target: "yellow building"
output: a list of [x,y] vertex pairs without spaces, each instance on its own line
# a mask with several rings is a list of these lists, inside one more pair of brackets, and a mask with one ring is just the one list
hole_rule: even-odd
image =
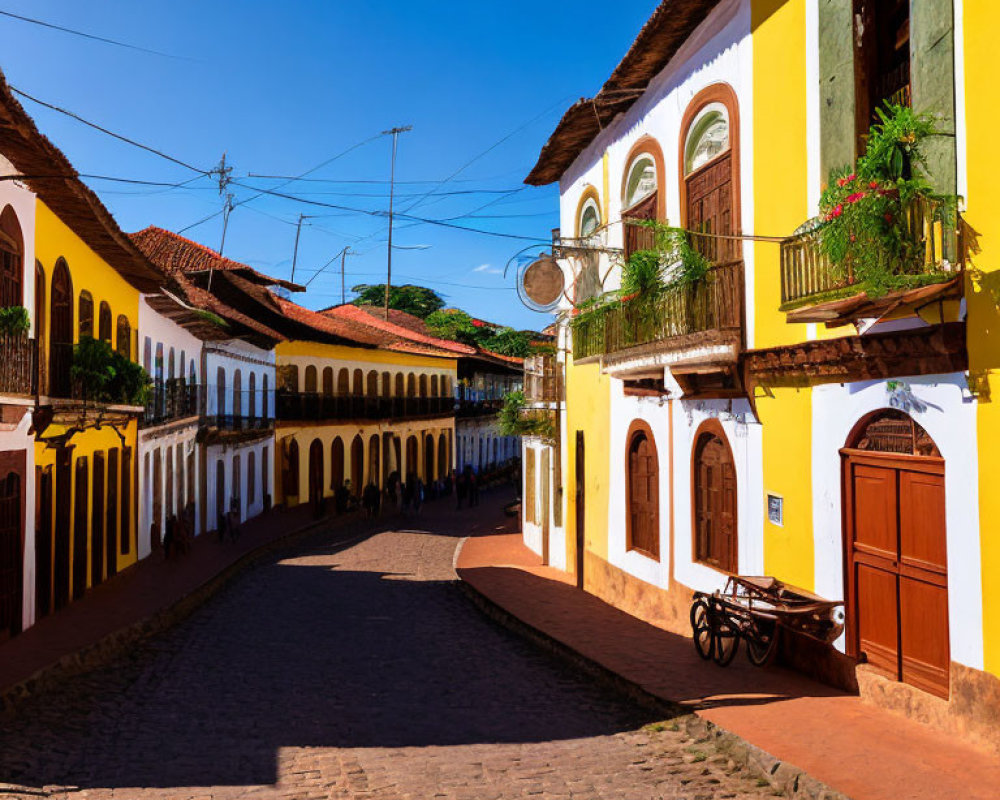
[[277,344],[278,393],[276,397],[277,501],[293,506],[310,501],[318,510],[344,486],[357,499],[369,484],[385,490],[394,474],[400,481],[418,477],[426,484],[447,478],[454,466],[455,438],[454,392],[458,357],[475,353],[469,346],[436,338],[420,330],[421,320],[395,310],[389,320],[354,305],[337,306],[318,314],[281,299],[282,310],[296,327],[285,329],[290,341]]
[[82,183],[66,157],[42,136],[3,83],[0,87],[0,111],[6,120],[0,150],[16,172],[28,176],[21,185],[35,196],[31,229],[33,262],[24,265],[24,304],[31,318],[31,336],[37,349],[34,406],[32,410],[33,451],[28,455],[28,501],[34,508],[25,547],[26,624],[58,609],[136,560],[135,464],[136,418],[143,408],[129,403],[141,402],[142,373],[137,369],[132,387],[110,387],[118,395],[94,394],[95,387],[72,375],[74,346],[85,336],[110,344],[101,358],[109,359],[112,350],[134,362],[139,293],[158,289],[160,276],[124,235],[97,197]]
[[[995,517],[992,387],[997,301],[988,258],[994,195],[988,183],[992,164],[989,35],[997,10],[984,2],[855,4],[848,0],[742,0],[661,4],[600,93],[568,109],[526,182],[560,184],[561,229],[553,247],[572,301],[561,305],[560,361],[566,375],[557,446],[525,495],[556,497],[542,526],[536,501],[525,524],[525,541],[595,594],[659,625],[688,633],[692,590],[723,590],[731,575],[768,575],[844,605],[845,628],[831,646],[796,637],[772,637],[783,661],[929,723],[1000,742],[991,714],[966,699],[1000,696],[1000,614],[990,592],[1000,562],[988,525]],[[906,147],[876,181],[872,164],[856,169],[886,101],[931,117],[934,131],[920,140],[926,160],[915,168],[938,195],[961,196],[958,218],[932,198],[899,199],[897,179],[909,179]],[[638,298],[626,264],[632,252],[659,249],[667,290]],[[874,208],[902,249],[856,237],[851,219]],[[843,230],[843,250],[824,249]],[[656,233],[640,220],[664,222]]]

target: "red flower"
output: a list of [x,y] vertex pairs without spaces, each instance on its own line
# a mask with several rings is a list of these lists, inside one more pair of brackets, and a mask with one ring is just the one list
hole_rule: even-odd
[[852,243],[856,241],[856,237],[854,233],[850,234],[850,240]]
[[484,324],[481,320],[475,319],[472,320],[472,325],[476,327],[482,327],[485,325]]
[[848,176],[838,179],[837,183],[839,187],[843,187],[856,179],[857,175],[853,173]]
[[879,185],[878,182],[873,180],[869,184],[869,188],[875,190],[873,189],[877,189]]
[[893,215],[891,213],[887,213],[883,215],[885,220],[889,225],[893,223],[894,219]]
[[828,221],[840,216],[843,211],[843,207],[841,204],[837,204],[826,216],[826,220]]
[[845,202],[853,204],[866,196],[864,192],[857,192],[850,195],[846,198]]

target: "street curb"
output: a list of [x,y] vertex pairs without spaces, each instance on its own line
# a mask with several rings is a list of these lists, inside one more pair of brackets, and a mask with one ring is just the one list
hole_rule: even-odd
[[[0,689],[0,708],[6,717],[14,714],[18,705],[26,699],[71,677],[88,672],[105,665],[138,643],[166,631],[184,620],[242,574],[272,556],[309,538],[318,528],[331,520],[329,516],[305,524],[280,537],[249,551],[203,583],[152,615],[106,635],[94,642],[40,669],[28,677]],[[347,529],[355,519],[340,527]]]
[[[708,744],[746,770],[751,777],[766,780],[773,790],[793,800],[851,800],[848,796],[809,776],[804,770],[780,760],[741,737],[699,716],[686,707],[653,694],[636,683],[607,668],[561,641],[512,614],[462,578],[459,571],[460,587],[469,600],[487,618],[585,673],[603,685],[643,707],[676,719],[698,743]],[[456,564],[461,544],[456,551]]]

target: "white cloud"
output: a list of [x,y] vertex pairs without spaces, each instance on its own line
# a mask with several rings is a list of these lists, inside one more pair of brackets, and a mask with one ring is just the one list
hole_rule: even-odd
[[494,268],[490,263],[484,263],[472,269],[472,273],[497,274],[502,274],[502,270],[498,268]]

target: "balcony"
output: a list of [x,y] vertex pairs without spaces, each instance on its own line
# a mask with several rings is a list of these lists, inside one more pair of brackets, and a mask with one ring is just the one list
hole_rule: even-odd
[[966,249],[965,225],[960,216],[956,218],[957,225],[945,225],[942,206],[926,199],[918,199],[905,207],[899,225],[903,257],[888,260],[884,285],[874,287],[866,277],[866,265],[850,262],[835,266],[825,254],[821,245],[823,229],[821,224],[781,242],[781,310],[786,312],[788,322],[823,322],[830,326],[840,325],[866,318],[878,318],[903,306],[914,306],[961,295]]
[[2,334],[0,338],[0,359],[4,367],[0,370],[0,394],[34,395],[37,386],[38,362],[37,339],[31,339],[23,334]]
[[184,379],[154,383],[151,399],[140,422],[146,427],[166,424],[181,419],[194,416],[199,414],[200,387],[195,384],[189,386]]
[[455,412],[455,400],[450,397],[377,397],[330,395],[314,393],[280,391],[276,397],[276,418],[283,421],[310,422],[345,421],[364,419],[375,420],[388,420],[450,415]]
[[677,376],[687,365],[697,368],[736,364],[742,343],[744,281],[742,260],[713,266],[706,276],[695,283],[669,288],[652,299],[637,297],[614,302],[577,316],[572,325],[574,358],[578,361],[600,357],[604,370],[624,376],[650,374],[669,366]]
[[537,355],[527,357],[524,362],[524,393],[526,402],[530,405],[548,404],[558,402],[563,398],[562,368],[554,355]]
[[490,416],[498,414],[503,405],[502,399],[464,399],[460,398],[455,405],[455,411],[456,417],[463,418],[469,418],[485,416]]

